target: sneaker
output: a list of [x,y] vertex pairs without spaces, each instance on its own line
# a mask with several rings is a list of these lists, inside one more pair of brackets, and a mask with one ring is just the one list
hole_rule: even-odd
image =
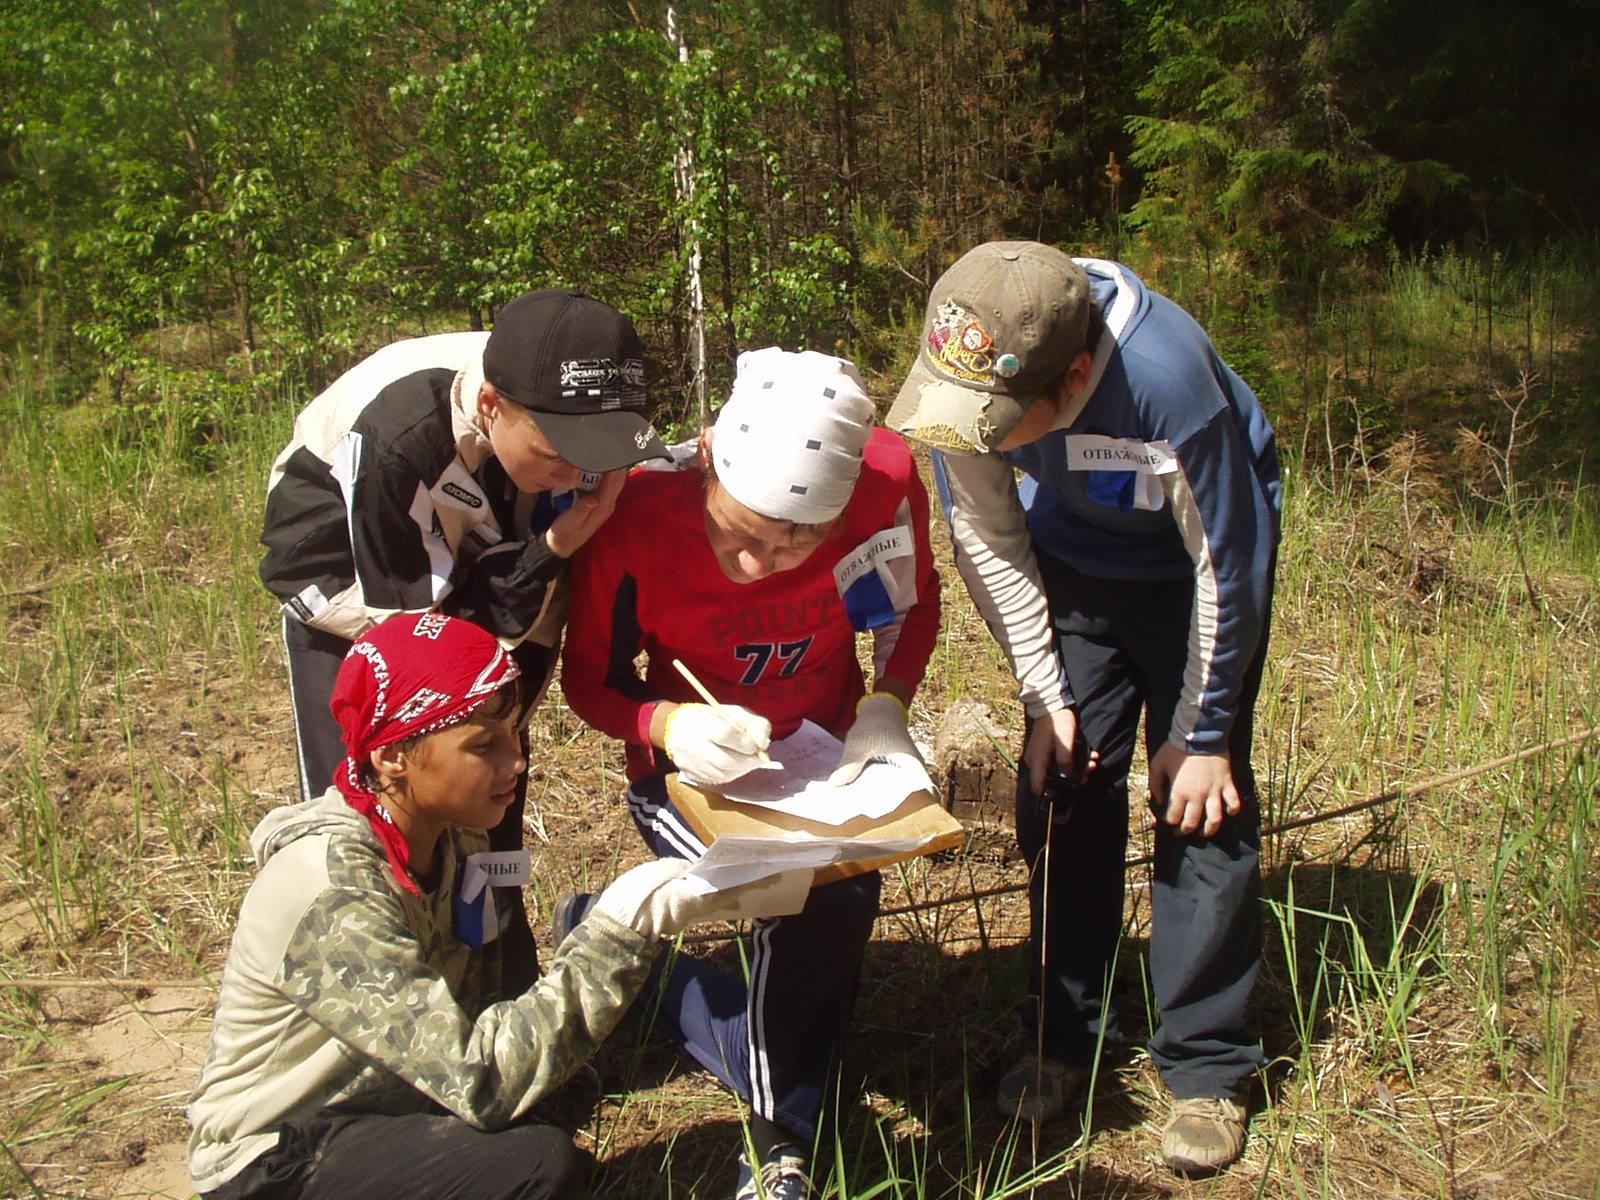
[[597,902],[598,896],[585,893],[573,893],[565,896],[557,902],[552,912],[552,934],[554,948],[559,948],[576,926],[582,922]]
[[1221,1170],[1236,1161],[1242,1153],[1246,1138],[1247,1109],[1232,1098],[1221,1096],[1174,1100],[1162,1134],[1162,1156],[1168,1168],[1187,1176],[1203,1175]]
[[1023,1056],[1005,1073],[998,1085],[996,1098],[997,1108],[1006,1115],[1037,1124],[1045,1123],[1060,1115],[1068,1103],[1089,1082],[1090,1068],[1067,1065],[1056,1060],[1029,1053]]
[[807,1200],[811,1193],[808,1161],[797,1146],[785,1144],[774,1147],[763,1161],[758,1179],[744,1154],[740,1156],[735,1200]]

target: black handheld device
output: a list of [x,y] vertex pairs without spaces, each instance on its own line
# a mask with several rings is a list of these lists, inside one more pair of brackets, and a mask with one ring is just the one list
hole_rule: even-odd
[[1064,770],[1052,763],[1047,770],[1037,797],[1039,811],[1042,816],[1060,806],[1060,815],[1064,817],[1087,775],[1089,752],[1082,735],[1074,737],[1071,755],[1070,771]]

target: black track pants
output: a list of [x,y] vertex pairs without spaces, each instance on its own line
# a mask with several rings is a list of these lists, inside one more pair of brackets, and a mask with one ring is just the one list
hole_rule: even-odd
[[240,1174],[204,1196],[204,1200],[393,1200],[397,1197],[426,1197],[430,1200],[568,1200],[586,1195],[591,1161],[560,1128],[534,1122],[492,1133],[479,1130],[449,1114],[377,1115],[324,1110],[280,1127],[278,1145],[247,1165]]
[[[1019,846],[1030,865],[1031,987],[1043,1010],[1026,1014],[1030,1023],[1042,1019],[1045,1054],[1073,1065],[1088,1065],[1103,1035],[1108,1046],[1120,1038],[1115,1015],[1102,1001],[1123,925],[1129,808],[1128,774],[1142,711],[1147,753],[1153,755],[1166,739],[1181,692],[1193,595],[1193,581],[1121,581],[1090,577],[1043,556],[1039,557],[1060,656],[1078,706],[1081,735],[1102,757],[1089,782],[1049,820],[1029,790],[1025,771],[1018,779],[1017,826]],[[1265,630],[1246,677],[1229,744],[1232,770],[1244,807],[1212,837],[1184,836],[1157,819],[1149,970],[1160,1018],[1148,1046],[1173,1095],[1182,1098],[1231,1094],[1263,1064],[1262,1049],[1245,1013],[1260,968],[1262,933],[1259,870],[1259,815],[1250,758],[1253,708],[1260,683],[1267,638]]]

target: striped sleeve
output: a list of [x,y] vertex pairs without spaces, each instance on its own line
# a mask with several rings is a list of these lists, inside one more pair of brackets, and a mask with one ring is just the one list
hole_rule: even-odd
[[1276,517],[1255,477],[1249,451],[1230,412],[1224,410],[1174,450],[1179,469],[1163,479],[1171,509],[1194,568],[1194,597],[1182,691],[1168,739],[1189,754],[1223,754],[1237,710],[1244,675],[1255,653],[1267,615],[1274,564]]
[[1072,696],[1055,650],[1044,588],[1021,504],[1018,498],[1013,468],[997,454],[964,456],[933,453],[935,477],[953,541],[957,567],[977,608],[1001,647],[1019,684],[1019,694],[1030,717],[1038,717],[1071,706]]

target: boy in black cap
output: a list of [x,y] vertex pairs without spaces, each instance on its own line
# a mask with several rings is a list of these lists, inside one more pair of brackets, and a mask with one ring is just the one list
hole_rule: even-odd
[[[292,440],[275,462],[269,482],[260,577],[282,604],[303,800],[322,794],[344,756],[339,732],[328,717],[334,678],[352,640],[393,612],[434,610],[471,620],[514,648],[531,705],[550,675],[565,613],[563,579],[567,560],[610,515],[629,465],[668,454],[647,419],[643,345],[627,316],[574,290],[548,289],[524,294],[501,308],[492,331],[443,334],[391,343],[346,372],[297,416]],[[520,846],[524,784],[491,842],[497,851]],[[506,931],[527,953],[508,945],[507,961],[534,959],[521,903],[510,905]]]

